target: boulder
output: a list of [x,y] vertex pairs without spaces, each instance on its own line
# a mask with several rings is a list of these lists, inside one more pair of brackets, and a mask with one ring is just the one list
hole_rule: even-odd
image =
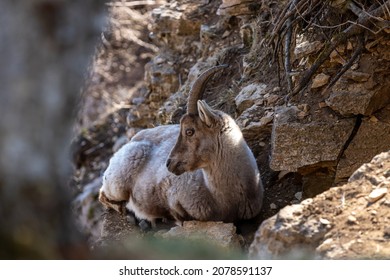
[[331,89],[330,95],[325,101],[327,105],[335,111],[344,116],[359,115],[369,116],[381,109],[390,103],[390,98],[389,91],[390,83],[388,71],[390,64],[381,58],[365,54],[356,65],[356,69],[346,71],[340,79],[335,84]]
[[378,88],[374,90],[367,90],[363,83],[349,83],[346,89],[341,88],[337,89],[333,89],[329,97],[325,101],[327,105],[335,111],[345,116],[357,115],[361,114],[367,116],[372,114],[379,109],[383,107],[390,102],[390,96],[388,93],[388,89],[389,85]]
[[236,234],[236,227],[232,223],[212,222],[190,221],[185,221],[182,226],[177,226],[171,229],[167,232],[160,235],[164,238],[176,238],[194,240],[206,241],[218,246],[225,248],[232,248],[239,249],[244,242],[242,236]]
[[282,209],[279,213],[263,222],[256,233],[254,240],[249,249],[250,258],[313,258],[336,259],[360,259],[367,258],[374,259],[381,258],[388,259],[390,255],[390,237],[388,224],[390,215],[390,151],[376,156],[370,163],[365,164],[352,175],[348,183],[340,187],[335,187],[311,199],[304,200],[301,204],[288,206]]
[[298,119],[299,108],[295,107],[277,107],[272,129],[271,150],[271,160],[270,165],[273,170],[278,171],[284,170],[295,172],[298,168],[323,162],[335,161],[336,162],[352,132],[355,124],[355,118],[341,119],[332,118],[313,121],[303,122]]
[[242,112],[255,104],[262,104],[263,102],[265,91],[267,86],[266,84],[258,83],[254,83],[248,85],[242,89],[236,97],[235,99],[235,103],[239,112]]
[[363,118],[362,122],[356,134],[340,159],[337,167],[336,178],[339,179],[347,178],[361,165],[368,162],[377,154],[390,149],[390,104],[376,113],[371,117]]

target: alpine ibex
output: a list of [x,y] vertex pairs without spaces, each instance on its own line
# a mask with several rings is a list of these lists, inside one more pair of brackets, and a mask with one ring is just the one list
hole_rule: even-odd
[[258,168],[254,156],[247,145],[239,128],[233,119],[228,115],[218,110],[213,110],[201,99],[206,84],[210,77],[225,66],[216,66],[202,73],[194,83],[189,94],[187,106],[187,113],[183,116],[179,125],[167,125],[141,131],[137,134],[112,157],[103,177],[103,185],[100,191],[99,200],[105,205],[123,213],[125,205],[130,210],[140,219],[147,219],[154,227],[156,219],[173,220],[179,224],[185,220],[217,221],[232,222],[244,219],[249,219],[257,215],[261,209],[263,197],[263,188]]

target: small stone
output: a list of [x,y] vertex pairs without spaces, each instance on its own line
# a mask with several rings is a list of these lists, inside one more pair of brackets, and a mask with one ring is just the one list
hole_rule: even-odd
[[317,105],[321,108],[323,108],[329,106],[325,103],[327,102],[321,102]]
[[309,55],[317,52],[322,48],[324,44],[322,42],[318,41],[311,42],[305,41],[297,45],[294,51],[295,56],[299,59],[300,58],[305,57]]
[[316,75],[315,78],[314,77],[313,82],[311,88],[317,88],[321,87],[325,85],[329,82],[330,76],[323,73]]
[[294,193],[296,194],[294,195],[296,199],[300,201],[302,198],[302,192],[296,192],[298,193]]
[[301,111],[297,113],[297,115],[298,119],[302,119],[309,115],[309,113],[307,112]]
[[309,111],[310,107],[308,104],[301,104],[297,106],[299,110],[300,110],[306,113],[307,112]]
[[279,96],[275,94],[271,94],[270,96],[269,94],[269,98],[268,96],[266,100],[268,106],[270,106],[274,105],[279,98]]
[[370,122],[377,123],[379,121],[375,116],[371,116],[369,120]]
[[350,224],[356,224],[357,222],[357,218],[352,215],[350,215],[349,217],[348,215],[347,222]]
[[261,141],[260,143],[259,141],[259,146],[261,147],[265,147],[266,145],[266,143]]
[[222,38],[226,38],[226,37],[230,36],[231,32],[228,30],[227,30],[223,33]]
[[358,63],[354,63],[351,67],[352,70],[357,70],[359,68],[359,64]]
[[330,221],[324,218],[320,218],[320,220],[319,220],[321,224],[325,225],[329,225],[330,223]]
[[347,50],[352,50],[353,48],[352,44],[349,40],[347,43]]
[[247,109],[249,108],[256,103],[256,104],[262,101],[267,85],[265,84],[257,83],[253,83],[255,84],[250,84],[243,88],[236,97],[235,100],[236,105],[238,109],[238,111],[242,112]]
[[273,116],[265,116],[260,119],[260,124],[261,126],[271,123],[273,119]]
[[274,209],[273,210],[277,209],[277,205],[273,203],[270,204],[270,209]]
[[387,191],[387,188],[377,188],[379,189],[374,189],[367,197],[368,202],[373,203],[377,201],[386,195]]
[[344,73],[343,77],[354,81],[357,82],[367,82],[371,75],[370,74],[356,71],[348,71]]
[[374,216],[377,215],[377,211],[375,210],[373,210],[369,213]]

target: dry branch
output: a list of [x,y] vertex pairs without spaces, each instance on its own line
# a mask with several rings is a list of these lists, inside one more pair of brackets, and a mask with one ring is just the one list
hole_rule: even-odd
[[364,48],[364,40],[363,36],[359,36],[358,39],[358,45],[351,57],[347,63],[343,65],[342,69],[337,73],[337,75],[332,78],[325,90],[327,90],[334,85],[347,70],[350,69],[354,62],[362,52]]
[[325,48],[314,63],[310,69],[306,70],[299,82],[292,93],[292,96],[296,95],[303,89],[307,86],[310,80],[314,74],[318,69],[328,58],[330,54],[338,45],[346,43],[349,38],[359,35],[366,31],[373,24],[372,21],[385,15],[387,6],[390,7],[390,1],[387,1],[379,7],[373,10],[369,13],[365,12],[362,12],[355,23],[334,37],[331,41]]

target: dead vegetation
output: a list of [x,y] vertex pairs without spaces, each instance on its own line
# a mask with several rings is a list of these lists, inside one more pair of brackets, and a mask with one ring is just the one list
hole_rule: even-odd
[[[342,0],[334,1],[304,0],[290,0],[285,4],[283,9],[279,11],[273,7],[280,1],[268,3],[267,7],[270,14],[270,20],[258,23],[267,25],[270,31],[261,38],[260,44],[273,51],[273,60],[277,62],[284,75],[284,81],[287,85],[288,97],[292,97],[303,92],[308,86],[313,77],[329,58],[331,53],[347,43],[352,44],[352,51],[341,67],[336,70],[326,88],[329,89],[349,69],[362,53],[367,43],[381,36],[386,36],[390,31],[390,1],[352,1]],[[310,59],[309,67],[305,69],[294,53],[295,47],[305,40],[322,42]]]

